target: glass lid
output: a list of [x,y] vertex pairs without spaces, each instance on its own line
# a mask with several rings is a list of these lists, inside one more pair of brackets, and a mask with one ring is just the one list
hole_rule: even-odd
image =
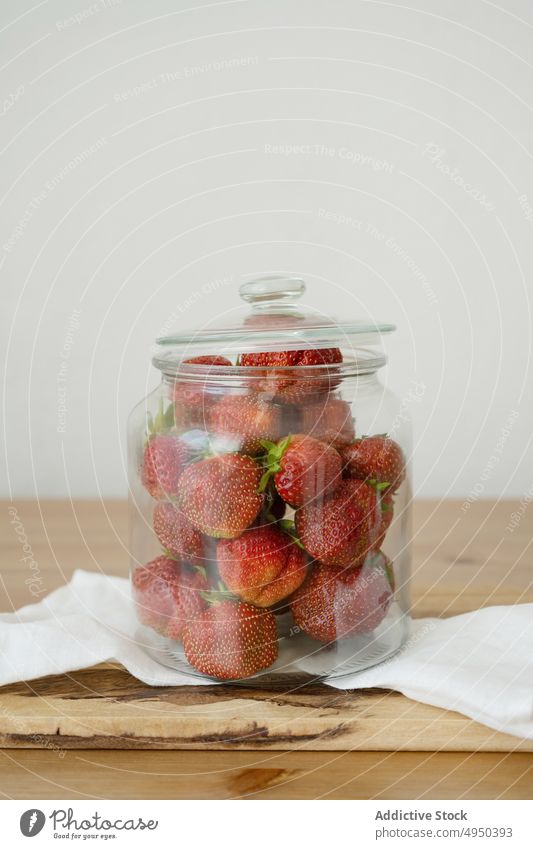
[[[217,321],[216,317],[200,328],[182,331],[156,339],[162,357],[168,364],[171,347],[175,357],[211,354],[215,351],[231,353],[296,350],[307,348],[323,349],[334,347],[349,348],[379,344],[380,335],[394,331],[395,325],[330,317],[317,310],[301,304],[300,299],[306,291],[305,281],[296,277],[270,276],[243,283],[239,290],[241,297],[248,305],[248,309],[239,307],[229,311],[231,318],[225,322]],[[157,366],[160,358],[156,356],[153,363]]]

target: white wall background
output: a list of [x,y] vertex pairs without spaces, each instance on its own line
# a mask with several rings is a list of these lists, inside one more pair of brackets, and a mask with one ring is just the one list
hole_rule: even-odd
[[[194,325],[235,302],[237,283],[250,274],[284,271],[305,276],[311,305],[343,315],[369,316],[395,322],[400,329],[390,341],[387,378],[401,397],[409,398],[416,381],[426,387],[421,399],[410,404],[415,426],[415,489],[423,496],[525,496],[532,485],[531,283],[533,268],[533,8],[527,0],[410,0],[409,4],[371,0],[205,0],[47,0],[3,0],[0,9],[0,201],[1,359],[5,368],[2,493],[6,497],[125,495],[124,434],[128,411],[158,379],[150,364],[150,346],[171,315],[174,327]],[[201,286],[222,280],[207,297]]]

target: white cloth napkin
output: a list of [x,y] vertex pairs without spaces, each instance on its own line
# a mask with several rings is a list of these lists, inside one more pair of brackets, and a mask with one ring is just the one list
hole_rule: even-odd
[[[325,683],[340,689],[391,688],[417,701],[457,711],[494,729],[533,740],[533,604],[487,608],[447,619],[421,619],[413,621],[410,636],[401,651],[388,660],[367,670]],[[78,669],[109,660],[118,661],[135,677],[152,686],[213,683],[200,678],[193,679],[158,662],[136,640],[137,625],[128,580],[77,570],[69,584],[52,593],[42,601],[10,614],[0,614],[0,685]]]

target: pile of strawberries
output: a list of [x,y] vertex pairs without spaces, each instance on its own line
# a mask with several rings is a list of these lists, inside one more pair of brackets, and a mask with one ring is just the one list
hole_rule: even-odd
[[350,405],[338,395],[340,349],[241,354],[237,362],[243,375],[238,391],[213,389],[211,379],[217,369],[233,365],[227,358],[204,356],[186,362],[204,369],[194,380],[177,377],[170,390],[170,403],[149,421],[140,472],[141,483],[154,499],[153,528],[163,553],[133,573],[133,589],[140,621],[171,640],[181,641],[188,662],[199,672],[220,679],[242,679],[271,667],[278,657],[278,616],[292,614],[292,634],[304,633],[325,644],[374,630],[386,616],[394,594],[393,565],[381,549],[394,513],[394,494],[405,478],[405,460],[399,445],[385,434],[357,438]]

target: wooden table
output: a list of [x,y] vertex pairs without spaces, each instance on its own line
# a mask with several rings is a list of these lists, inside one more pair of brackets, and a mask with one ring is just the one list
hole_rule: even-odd
[[[337,748],[320,751],[321,741],[302,742],[290,751],[278,750],[283,743],[269,741],[254,751],[243,751],[230,742],[201,743],[201,752],[166,747],[162,750],[88,748],[102,743],[76,738],[69,749],[61,736],[41,736],[33,748],[16,748],[17,740],[10,740],[0,752],[0,793],[6,798],[418,798],[494,798],[533,798],[533,754],[529,743],[494,733],[451,712],[440,712],[383,690],[352,695],[360,717]],[[415,511],[413,595],[415,616],[448,616],[487,605],[533,601],[530,546],[533,534],[533,510],[512,502],[475,502],[466,510],[460,502],[418,502]],[[123,502],[30,502],[2,503],[0,610],[13,610],[34,600],[29,588],[48,593],[68,580],[74,568],[99,569],[109,574],[127,575],[127,510]],[[313,718],[353,710],[350,694],[330,696],[311,691],[300,696]],[[123,671],[110,667],[98,671],[113,697],[110,704],[119,704],[125,693],[132,702],[139,690]],[[85,671],[67,679],[73,692],[65,692],[65,681],[47,678],[30,686],[39,693],[58,691],[74,700],[86,686],[84,675],[96,675]],[[394,733],[380,734],[381,717],[395,714],[407,717]],[[424,723],[433,730],[429,746],[427,733],[417,745],[416,729]],[[293,706],[286,697],[276,704],[282,713]],[[521,514],[517,528],[509,529],[512,513]],[[178,709],[187,697],[187,693],[173,694]],[[9,692],[25,696],[24,685],[15,685]],[[261,710],[261,699],[247,700],[257,712]],[[224,747],[214,752],[211,745]]]

